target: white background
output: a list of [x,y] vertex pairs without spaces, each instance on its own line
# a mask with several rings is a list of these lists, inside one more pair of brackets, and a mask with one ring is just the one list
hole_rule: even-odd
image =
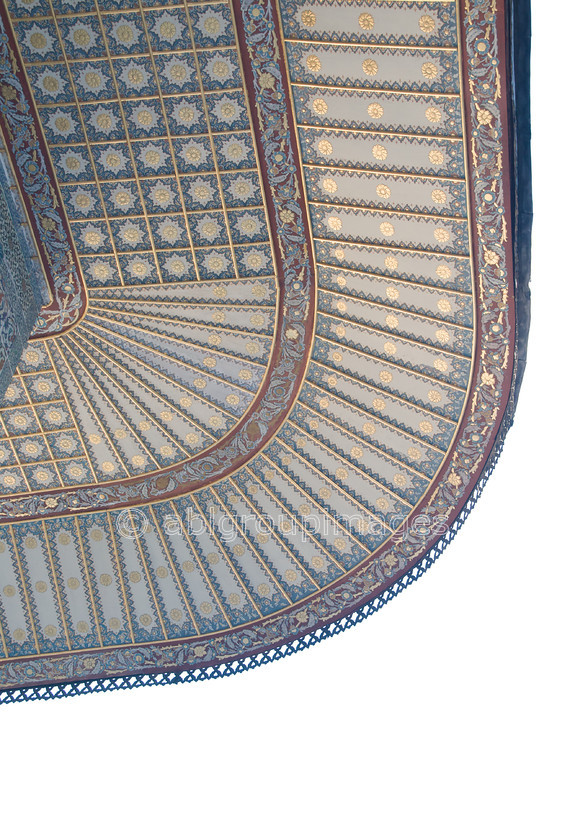
[[533,240],[533,306],[528,368],[515,421],[499,463],[482,498],[458,537],[423,579],[362,625],[313,649],[245,675],[211,683],[141,690],[0,708],[0,829],[2,838],[159,838],[163,837],[248,838],[329,838],[368,836],[389,840],[561,839],[562,829],[556,798],[560,796],[560,618],[560,399],[561,271],[559,89],[560,3],[534,0],[532,89],[535,222]]

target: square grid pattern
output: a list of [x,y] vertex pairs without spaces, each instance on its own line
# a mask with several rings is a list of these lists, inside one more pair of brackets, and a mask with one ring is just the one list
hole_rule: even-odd
[[83,442],[78,433],[51,359],[44,343],[37,342],[24,353],[20,365],[5,394],[0,411],[0,496],[21,492],[46,489],[52,486],[73,486],[93,481],[94,475]]
[[8,0],[14,30],[36,100],[87,286],[94,287],[272,276],[272,251],[230,4],[224,3],[139,3],[110,0]]

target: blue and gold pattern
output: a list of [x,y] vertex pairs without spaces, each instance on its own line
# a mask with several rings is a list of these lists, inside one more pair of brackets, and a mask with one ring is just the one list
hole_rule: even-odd
[[[500,154],[506,126],[499,108],[504,78],[488,88],[476,85],[466,103],[461,92],[458,39],[467,44],[470,74],[496,78],[498,32],[494,16],[470,0],[461,26],[456,2],[283,1],[280,5],[318,285],[316,327],[306,376],[291,412],[270,440],[241,467],[185,495],[178,480],[190,471],[190,457],[223,437],[250,409],[267,372],[278,312],[274,262],[243,78],[257,104],[264,148],[290,125],[266,97],[284,95],[278,68],[282,56],[275,15],[266,0],[243,0],[238,21],[252,67],[241,68],[232,11],[226,3],[113,4],[9,0],[36,93],[89,288],[88,316],[66,336],[30,345],[0,409],[3,434],[0,476],[6,494],[27,492],[24,512],[38,522],[11,521],[0,534],[0,639],[6,662],[0,665],[2,687],[124,674],[212,667],[282,645],[358,607],[393,583],[444,531],[478,472],[484,444],[494,436],[512,336],[504,248],[507,236]],[[113,481],[152,473],[179,462],[184,466],[165,487],[167,496],[109,512]],[[279,222],[290,225],[297,202],[282,179],[295,163],[281,155],[269,158],[272,194]],[[59,90],[80,91],[76,99],[45,99],[41,49],[60,70]],[[42,519],[48,498],[28,491],[59,487],[77,506],[64,516]],[[84,95],[75,67],[100,76],[96,98]],[[100,511],[79,512],[91,497],[79,490],[94,478]],[[478,182],[476,207],[468,208],[470,177]],[[282,338],[288,348],[300,335],[293,325]],[[59,131],[78,132],[80,140],[51,139]],[[477,243],[471,242],[470,219],[483,234]],[[302,278],[292,276],[293,294],[302,293]],[[475,345],[475,327],[486,337],[482,347]]]
[[[136,282],[139,276],[146,282],[170,282],[165,268],[170,244],[185,249],[188,264],[194,266],[195,277],[251,276],[247,248],[233,250],[219,166],[255,170],[256,162],[241,82],[238,54],[227,5],[215,4],[202,15],[197,9],[159,7],[135,12],[136,4],[124,15],[103,8],[103,4],[83,3],[75,16],[52,17],[31,22],[24,19],[25,3],[13,23],[30,73],[42,121],[60,180],[76,188],[66,187],[65,200],[78,224],[103,220],[110,225],[115,217],[136,215],[149,235],[144,242],[146,271],[132,275],[125,256],[131,249],[119,238],[106,237],[93,248],[80,237],[79,228],[71,225],[88,287]],[[183,234],[179,243],[168,243],[154,237],[149,220],[173,213],[181,214]],[[193,211],[210,206],[221,211],[216,220],[220,228],[215,237],[199,235],[204,223]],[[216,242],[230,247],[221,260],[194,254],[193,248],[207,248]],[[195,183],[177,176],[195,169],[213,176]],[[237,228],[236,242],[242,244],[259,238]],[[236,136],[213,139],[208,132],[236,132]],[[267,246],[269,238],[267,228],[261,225],[259,241]],[[262,200],[259,192],[248,215],[255,214]],[[204,182],[209,183],[211,204],[204,198]],[[91,252],[104,255],[103,260],[91,263]],[[229,196],[228,208],[236,207],[236,196]],[[90,201],[82,200],[83,190],[91,193]]]
[[[160,88],[158,100],[118,97],[116,102],[76,102],[51,125],[74,131],[74,111],[82,127],[95,182],[64,183],[62,190],[82,252],[80,263],[89,286],[90,313],[74,331],[51,348],[73,408],[72,415],[91,469],[81,471],[75,494],[58,496],[56,509],[105,508],[111,496],[118,506],[126,496],[159,497],[164,486],[180,486],[228,471],[231,460],[248,456],[270,432],[272,417],[289,408],[306,363],[304,333],[312,325],[312,279],[298,201],[286,202],[286,195],[295,195],[296,166],[278,167],[279,159],[291,162],[288,131],[275,130],[265,152],[274,162],[266,179],[274,178],[279,248],[283,253],[284,287],[279,291],[257,165],[255,141],[250,127],[245,91],[206,92],[201,73],[203,62],[214,76],[228,75],[238,51],[233,28],[222,23],[232,10],[224,4],[214,4],[201,15],[194,6],[178,12],[175,24],[162,12],[161,32],[170,32],[180,18],[187,21],[192,50],[175,51],[166,67],[176,82],[189,75],[182,61],[187,54],[196,68],[199,94],[165,97]],[[158,315],[128,331],[124,348],[122,326],[105,319],[104,349],[88,331],[103,316],[102,289],[111,293],[116,305],[130,287],[138,304],[158,296]],[[183,387],[180,410],[170,416],[182,426],[187,439],[180,441],[169,429],[153,448],[145,441],[163,424],[152,422],[152,413],[164,411],[149,379],[153,371],[166,371],[172,361],[173,381]],[[203,354],[194,343],[184,341],[186,333],[177,324],[170,335],[165,307],[170,291],[185,329],[196,312],[193,303],[201,301],[215,328]],[[127,455],[118,445],[108,448],[102,460],[89,450],[88,425],[95,423],[95,439],[111,441],[113,425],[124,420],[141,446]],[[270,342],[245,341],[253,362],[239,366],[226,346],[241,329],[243,335],[268,332]],[[167,138],[141,148],[131,127],[158,124],[161,116],[166,122]],[[213,50],[196,51],[196,28],[231,48],[214,57]],[[65,169],[83,169],[75,163],[80,148],[54,143],[51,152],[63,150]],[[97,37],[94,31],[69,28],[66,16],[63,28],[90,50]],[[92,131],[117,136],[122,115],[124,138],[110,144],[87,139]],[[195,421],[191,413],[194,393],[205,393],[206,416]],[[130,148],[134,147],[147,168],[155,167],[160,175],[140,177]],[[58,475],[68,476],[65,470],[43,470],[46,492],[56,489]],[[112,168],[124,175],[123,162],[132,167],[134,178],[100,177],[100,169]],[[6,498],[2,513],[20,515],[28,503],[21,497],[14,504]],[[192,455],[202,455],[174,476],[157,476],[156,471],[181,465]],[[235,426],[237,438],[225,457],[216,446]],[[133,38],[130,17],[112,29],[116,37]],[[102,7],[94,8],[102,35],[109,24]],[[272,90],[268,107],[281,114],[285,108]],[[196,127],[181,129],[179,138],[170,131],[171,120]],[[150,477],[144,482],[117,484],[123,478],[141,478],[144,472]],[[114,77],[115,58],[110,50],[104,60]],[[7,479],[25,493],[20,476],[10,473]],[[202,422],[214,432],[213,436],[197,434]],[[147,49],[154,70],[156,56],[148,38]],[[65,66],[85,64],[64,54]],[[43,497],[44,509],[51,514],[53,498]],[[249,412],[259,391],[257,419]],[[247,307],[241,322],[234,303]],[[273,333],[282,352],[272,354]],[[135,381],[134,403],[128,397],[128,390]],[[224,131],[221,123],[234,125],[236,132]],[[173,178],[162,164],[167,160],[172,164]],[[179,151],[187,163],[178,165],[175,155]],[[95,475],[95,482],[88,488],[85,476]],[[148,11],[137,12],[146,25]],[[51,19],[60,35],[59,17]],[[284,297],[282,307],[276,299],[276,291]],[[215,122],[220,133],[208,133]],[[89,26],[86,12],[79,19]],[[195,168],[197,175],[180,174]],[[276,363],[268,370],[270,355]]]
[[[16,425],[6,425],[6,436],[37,434],[39,471],[30,474],[15,441],[0,468],[0,491],[5,495],[38,488],[70,487],[142,474],[185,458],[224,435],[249,407],[265,373],[274,326],[274,268],[253,139],[248,122],[230,8],[216,3],[202,14],[195,8],[154,8],[117,15],[101,3],[82,4],[55,17],[56,5],[41,7],[41,18],[30,21],[39,11],[23,2],[11,10],[59,181],[90,299],[90,317],[60,345],[30,347],[27,357],[47,359],[45,370],[57,368],[58,391],[38,400],[32,391],[21,391]],[[163,323],[155,312],[164,313],[162,299],[147,319],[116,331],[111,311],[119,304],[119,289],[133,288],[138,306],[145,300],[157,300],[159,284],[173,284],[180,321],[188,329],[193,303],[213,304],[210,328],[191,334],[189,366],[185,364],[184,333],[175,329],[172,343],[162,342],[171,311],[167,308]],[[60,419],[78,440],[76,452],[58,451],[49,446],[46,431],[57,426],[62,387],[69,406]],[[256,330],[263,336],[247,363],[230,365],[231,350],[221,349],[233,341],[236,353],[251,342]],[[116,422],[127,428],[127,447],[111,440]],[[233,302],[245,304],[244,318],[230,324],[229,309]],[[94,294],[100,288],[115,288],[116,298],[106,305]],[[162,376],[172,359],[178,359],[171,378]],[[167,424],[151,420],[154,413],[171,415]],[[196,395],[204,388],[211,395],[201,402]],[[170,406],[171,379],[178,383]],[[218,376],[215,371],[224,363],[228,368]],[[213,125],[223,134],[211,136]],[[98,376],[107,380],[100,390]],[[127,393],[133,391],[135,410]]]
[[[220,172],[222,168],[251,170],[257,167],[242,85],[236,43],[229,7],[219,3],[203,11],[154,3],[140,7],[133,1],[128,12],[118,13],[115,4],[95,3],[68,4],[63,12],[51,2],[38,6],[21,3],[11,4],[12,22],[37,103],[58,179],[66,185],[62,197],[71,219],[96,222],[134,213],[146,224],[152,217],[173,212],[182,214],[184,255],[173,254],[188,266],[195,278],[252,276],[252,251],[244,247],[233,250]],[[85,242],[72,226],[86,286],[175,281],[178,273],[170,270],[170,247],[149,235],[144,266],[136,276],[122,255],[128,252],[127,244],[107,236],[95,244]],[[190,211],[208,206],[197,186],[177,175],[197,170],[211,174],[213,206],[222,211],[228,252],[208,259],[193,252],[198,220]],[[253,196],[251,214],[262,202],[261,190]],[[269,249],[269,232],[262,229],[261,248]],[[209,139],[209,131],[228,132],[217,141]],[[227,149],[228,133],[237,130],[236,140]],[[237,207],[236,193],[228,195],[228,207]],[[237,240],[243,246],[249,238],[238,231]],[[102,255],[92,262],[91,252]],[[181,138],[198,138],[186,144]],[[206,240],[196,247],[209,247]]]

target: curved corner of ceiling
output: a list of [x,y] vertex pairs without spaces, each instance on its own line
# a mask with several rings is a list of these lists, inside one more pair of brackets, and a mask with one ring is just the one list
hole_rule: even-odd
[[525,4],[414,0],[149,2],[102,0],[10,0],[1,11],[0,88],[6,151],[0,150],[3,265],[0,349],[7,361],[0,373],[0,483],[0,703],[146,684],[187,681],[229,674],[290,654],[361,620],[422,574],[461,526],[497,458],[525,360],[530,206],[528,106]]

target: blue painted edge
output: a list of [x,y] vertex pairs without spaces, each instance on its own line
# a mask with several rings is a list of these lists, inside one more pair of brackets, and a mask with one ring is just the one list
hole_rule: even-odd
[[[42,272],[32,258],[34,245],[26,232],[25,212],[20,200],[16,182],[6,154],[2,148],[0,152],[0,188],[15,239],[12,251],[19,253],[28,285],[26,292],[21,284],[22,278],[15,275],[9,269],[0,279],[0,287],[7,300],[7,304],[15,323],[15,337],[7,351],[0,374],[0,396],[3,396],[13,378],[15,371],[34,328],[44,301],[44,281]],[[0,248],[7,250],[9,245],[5,242],[0,242]],[[15,187],[16,193],[11,192]]]
[[516,405],[526,364],[531,311],[530,288],[531,258],[531,238],[533,213],[532,190],[530,82],[531,28],[531,0],[509,0],[507,7],[508,56],[510,73],[509,120],[512,157],[511,167],[513,235],[513,256],[516,310],[516,327],[515,382],[512,391],[512,401]]
[[512,424],[526,362],[530,315],[530,266],[532,215],[530,92],[530,57],[531,23],[530,0],[508,0],[508,30],[507,59],[511,75],[510,105],[512,206],[514,230],[513,245],[517,332],[515,367],[510,397],[497,437],[480,477],[462,510],[447,532],[429,550],[420,561],[390,587],[357,610],[311,633],[268,651],[209,668],[186,671],[132,675],[0,691],[0,704],[23,702],[29,700],[47,700],[147,686],[182,684],[211,680],[242,673],[309,648],[358,624],[379,610],[427,572],[455,537],[475,506],[500,457],[507,433]]

